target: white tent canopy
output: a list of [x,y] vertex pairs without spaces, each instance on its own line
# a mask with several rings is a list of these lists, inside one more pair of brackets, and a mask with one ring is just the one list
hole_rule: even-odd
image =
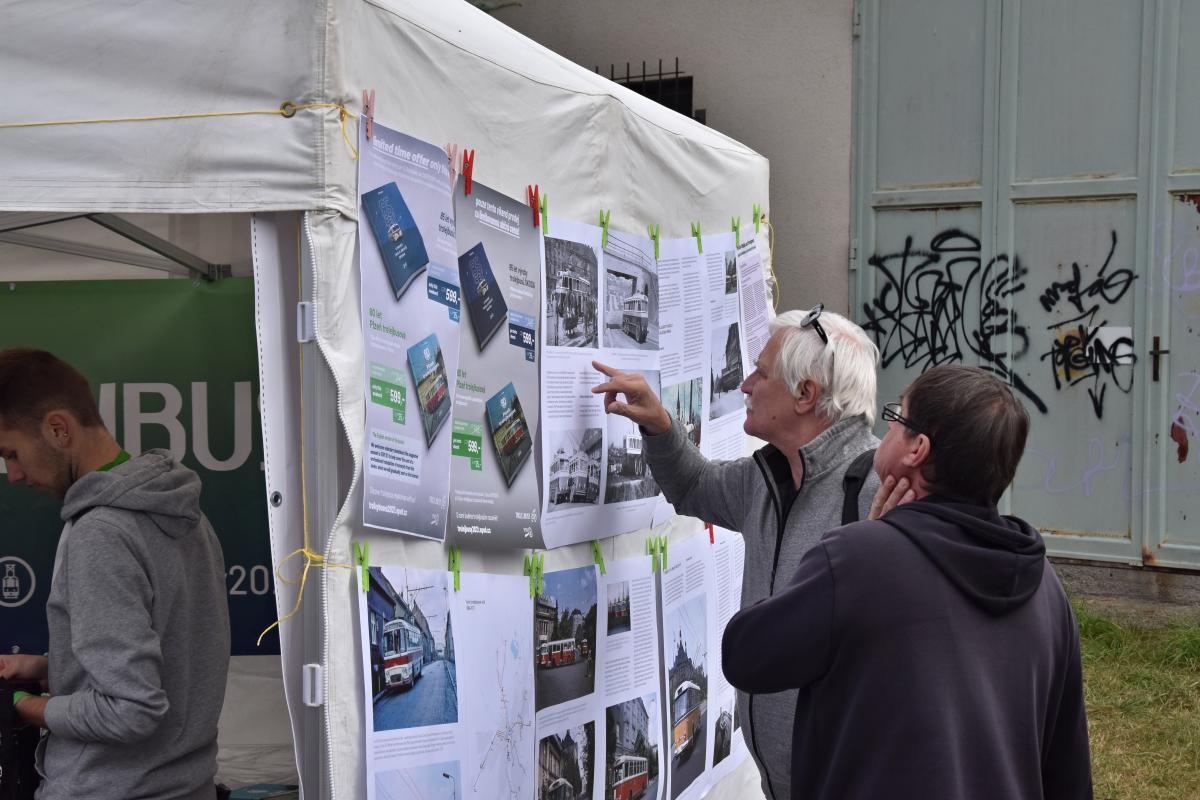
[[[352,561],[351,539],[370,539],[372,561],[444,566],[441,545],[366,534],[355,521],[361,500],[354,480],[363,427],[362,345],[355,258],[356,166],[351,149],[363,88],[376,90],[376,119],[419,138],[476,149],[475,178],[516,198],[533,182],[549,195],[550,214],[592,221],[600,208],[612,209],[612,228],[636,231],[659,222],[664,237],[688,236],[690,220],[716,232],[769,198],[767,160],[737,142],[568,62],[463,2],[328,0],[303,5],[280,0],[179,2],[65,0],[52,6],[9,0],[3,4],[5,43],[0,56],[8,96],[0,117],[0,212],[213,214],[253,212],[267,488],[286,498],[270,515],[275,560],[304,544],[301,492],[309,497],[309,544],[336,564]],[[303,613],[284,624],[281,634],[285,679],[307,796],[364,797],[362,758],[363,694],[352,571],[331,569],[310,574]],[[295,358],[294,305],[298,291],[314,302],[317,345],[330,374],[316,366],[315,350],[301,371]],[[301,705],[300,677],[304,662],[323,662],[323,714]],[[520,557],[464,553],[463,570],[520,571]],[[547,569],[591,562],[590,549],[576,546],[547,554]],[[757,783],[751,767],[719,788],[731,796]],[[620,557],[640,552],[642,537],[618,537],[611,551]],[[14,126],[21,123],[172,117],[86,124]],[[294,588],[278,587],[281,615],[295,602]],[[299,108],[290,117],[275,113],[285,102]],[[270,212],[303,212],[304,236],[297,237],[298,215]],[[679,536],[695,529],[676,519]],[[307,482],[301,485],[301,437]]]

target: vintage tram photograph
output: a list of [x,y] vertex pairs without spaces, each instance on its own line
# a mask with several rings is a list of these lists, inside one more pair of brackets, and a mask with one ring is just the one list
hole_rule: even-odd
[[594,348],[598,346],[599,274],[597,252],[590,246],[582,243],[549,237],[545,237],[545,270],[546,312],[545,345]]
[[612,800],[655,800],[659,795],[659,730],[656,695],[652,693],[606,708],[606,731],[605,798]]
[[736,251],[731,250],[724,253],[725,273],[725,294],[734,294],[737,290],[737,262]]
[[[603,503],[608,504],[653,497],[659,493],[659,488],[643,458],[643,440],[640,427],[628,418],[615,414],[608,414],[607,419],[606,479]],[[641,374],[655,394],[660,394],[659,371],[627,370]]]
[[548,483],[547,487],[549,511],[580,505],[594,505],[599,503],[602,471],[603,429],[599,427],[549,432],[551,457]]
[[630,581],[620,581],[608,584],[607,595],[607,635],[612,636],[631,631],[631,624],[629,594]]
[[740,345],[739,324],[735,321],[727,326],[717,325],[711,333],[710,346],[711,370],[710,382],[709,419],[715,419],[744,408],[744,399],[740,387],[744,379]]
[[659,321],[657,269],[652,257],[620,234],[610,231],[605,251],[604,347],[659,350]]
[[535,657],[535,705],[537,711],[593,693],[595,684],[595,657],[598,593],[595,566],[577,568],[545,573],[543,580],[543,591],[535,597],[534,635]]
[[661,402],[676,423],[680,424],[690,440],[698,447],[701,437],[702,402],[703,398],[702,378],[695,379],[663,387]]
[[402,567],[372,567],[368,570],[367,617],[365,649],[369,655],[374,732],[453,723],[459,719],[453,635],[446,571],[413,569]]
[[671,796],[673,800],[703,772],[706,753],[707,700],[708,690],[706,667],[706,596],[697,595],[673,608],[664,618],[665,631],[674,643],[668,674],[671,742],[672,747]]
[[591,800],[593,793],[595,741],[595,722],[588,722],[582,725],[571,726],[541,738],[538,743],[538,800]]
[[734,699],[730,700],[720,708],[714,728],[713,766],[718,764],[731,753],[734,728]]

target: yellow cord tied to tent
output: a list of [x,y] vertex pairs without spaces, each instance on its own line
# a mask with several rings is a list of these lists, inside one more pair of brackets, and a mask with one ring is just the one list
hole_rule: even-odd
[[281,560],[276,570],[276,577],[278,581],[287,585],[295,585],[296,581],[285,578],[281,572],[283,565],[293,558],[299,555],[303,556],[304,561],[299,580],[299,588],[294,606],[287,614],[273,622],[261,633],[255,645],[260,646],[263,639],[271,630],[279,626],[299,612],[303,597],[309,570],[314,567],[321,568],[353,568],[353,564],[326,562],[324,555],[308,548],[307,523],[305,523],[305,546],[298,548],[290,553]]
[[278,108],[219,112],[201,112],[165,115],[155,115],[113,118],[102,118],[75,120],[60,120],[0,123],[0,129],[25,128],[77,125],[148,122],[262,115],[279,116],[290,119],[299,111],[304,110],[328,108],[338,109],[342,135],[353,159],[357,160],[358,156],[357,150],[348,135],[346,122],[352,113],[341,104],[331,103],[319,103],[297,104],[286,100]]

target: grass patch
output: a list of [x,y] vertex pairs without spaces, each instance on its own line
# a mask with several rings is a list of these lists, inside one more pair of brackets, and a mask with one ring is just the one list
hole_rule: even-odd
[[1200,625],[1179,623],[1158,627],[1142,627],[1091,614],[1083,604],[1074,603],[1079,621],[1095,793],[1097,800],[1175,800],[1200,797]]

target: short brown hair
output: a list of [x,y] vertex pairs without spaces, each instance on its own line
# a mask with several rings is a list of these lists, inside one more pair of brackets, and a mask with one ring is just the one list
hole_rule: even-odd
[[1028,413],[1006,384],[981,368],[962,365],[942,365],[929,370],[917,378],[905,393],[906,411],[915,428],[926,434],[932,442],[930,459],[922,469],[922,474],[932,493],[984,505],[995,505],[1012,480],[1024,451],[1029,425]]
[[71,365],[46,351],[29,348],[9,348],[0,351],[0,420],[5,426],[26,431],[36,430],[48,412],[58,409],[70,411],[84,427],[102,426],[103,422],[87,379]]

